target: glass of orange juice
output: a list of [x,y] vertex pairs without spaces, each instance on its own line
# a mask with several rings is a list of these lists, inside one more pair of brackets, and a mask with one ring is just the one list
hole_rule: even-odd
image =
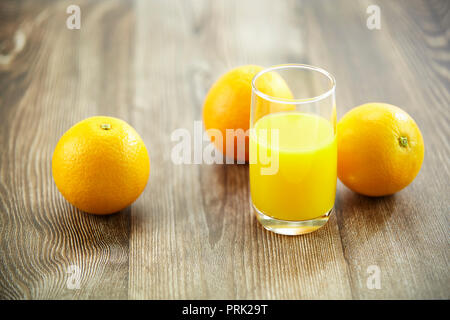
[[335,81],[333,76],[325,70],[313,66],[297,64],[287,64],[272,67],[261,71],[253,78],[249,141],[250,145],[250,187],[252,204],[259,222],[267,229],[279,234],[295,235],[313,232],[326,224],[333,209],[335,200],[337,175],[336,113],[335,98]]

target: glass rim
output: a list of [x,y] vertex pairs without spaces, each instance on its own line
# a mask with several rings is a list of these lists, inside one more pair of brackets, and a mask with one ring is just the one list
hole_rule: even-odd
[[[251,82],[253,92],[260,97],[275,103],[290,104],[304,104],[316,102],[322,100],[326,98],[335,92],[336,83],[335,79],[332,74],[325,70],[319,67],[314,66],[305,64],[279,64],[264,69],[257,73],[253,78]],[[288,99],[277,97],[272,96],[264,93],[258,90],[255,83],[258,78],[265,73],[270,72],[275,70],[286,69],[290,68],[308,70],[318,72],[327,77],[331,84],[331,88],[319,95],[312,97],[305,98],[299,99]]]

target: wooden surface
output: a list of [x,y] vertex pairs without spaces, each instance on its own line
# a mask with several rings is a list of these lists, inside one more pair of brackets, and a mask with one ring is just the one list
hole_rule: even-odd
[[[449,256],[449,197],[450,2],[446,1],[155,1],[86,1],[2,0],[0,7],[0,299],[179,299],[295,299],[450,298]],[[323,67],[336,76],[337,84],[338,118],[353,106],[372,101],[388,102],[402,107],[415,118],[423,133],[426,149],[424,164],[416,180],[406,189],[391,197],[372,199],[357,195],[339,183],[335,213],[325,227],[312,234],[294,237],[281,236],[263,230],[250,210],[247,165],[173,165],[170,154],[173,145],[169,135],[177,128],[193,129],[193,120],[201,120],[202,100],[210,85],[226,70],[242,64],[270,65],[288,62],[306,63]],[[139,199],[127,210],[107,217],[88,215],[73,208],[58,192],[51,175],[51,156],[59,137],[73,124],[87,117],[100,114],[121,117],[137,129],[148,147],[152,165],[149,184]],[[371,30],[366,27],[367,6],[376,3],[381,8],[381,30]],[[81,6],[81,30],[68,30],[65,24],[69,4]],[[367,267],[377,265],[381,272],[381,289],[367,289]],[[67,288],[69,265],[77,265],[81,271],[80,290]]]

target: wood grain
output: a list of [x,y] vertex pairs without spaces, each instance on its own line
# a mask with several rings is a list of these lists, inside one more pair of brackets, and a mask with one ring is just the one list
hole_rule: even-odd
[[[449,255],[449,171],[450,33],[450,4],[446,1],[231,1],[118,1],[76,0],[82,11],[82,30],[68,30],[65,26],[67,1],[0,1],[0,254],[0,299],[373,299],[450,298]],[[422,130],[426,147],[424,164],[417,178],[408,188],[393,196],[374,199],[357,195],[339,184],[336,211],[326,226],[313,234],[296,237],[281,236],[263,230],[254,217],[249,202],[247,165],[175,165],[171,160],[171,133],[180,127],[193,131],[194,121],[200,120],[203,98],[211,84],[228,69],[243,64],[271,65],[286,62],[314,64],[325,68],[337,78],[338,116],[355,106],[370,101],[388,102],[400,106],[412,115]],[[136,128],[148,147],[151,159],[150,183],[139,199],[125,211],[106,217],[88,215],[71,207],[57,191],[51,176],[51,155],[59,138],[72,124],[98,113],[122,118]],[[366,28],[367,6],[377,3],[381,10],[381,30],[372,30]],[[377,265],[381,271],[381,290],[367,289],[367,267]],[[76,264],[81,270],[80,290],[68,290],[68,267]]]
[[[23,33],[26,43],[21,52],[14,55],[12,61],[1,66],[2,70],[0,75],[2,98],[0,112],[2,121],[0,136],[2,149],[0,174],[1,180],[1,267],[0,296],[4,298],[126,298],[128,280],[129,210],[109,217],[98,217],[80,212],[68,204],[56,190],[51,173],[51,156],[56,143],[63,132],[75,123],[91,115],[106,114],[127,118],[128,109],[123,107],[129,104],[131,98],[127,79],[132,35],[133,13],[129,4],[122,2],[86,3],[86,8],[83,12],[84,29],[79,32],[72,32],[65,27],[67,3],[48,1],[29,1],[20,3],[20,11],[13,13],[14,33]],[[69,290],[66,285],[69,275],[65,273],[71,265],[77,265],[81,271],[81,290]],[[1,13],[17,10],[11,1]],[[104,20],[109,21],[107,26],[101,25]],[[112,54],[111,47],[116,48]]]

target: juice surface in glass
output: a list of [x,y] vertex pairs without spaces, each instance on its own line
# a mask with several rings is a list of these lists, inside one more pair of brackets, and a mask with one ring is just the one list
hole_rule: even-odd
[[[255,124],[250,136],[250,184],[252,200],[255,207],[265,215],[282,220],[297,221],[314,219],[328,213],[334,206],[337,176],[337,148],[335,131],[332,123],[320,116],[293,111],[269,114],[259,119]],[[265,154],[273,162],[274,156],[278,156],[278,170],[273,174],[262,174],[261,169],[269,167],[265,159],[260,156]],[[271,130],[278,129],[278,143],[272,142]]]

